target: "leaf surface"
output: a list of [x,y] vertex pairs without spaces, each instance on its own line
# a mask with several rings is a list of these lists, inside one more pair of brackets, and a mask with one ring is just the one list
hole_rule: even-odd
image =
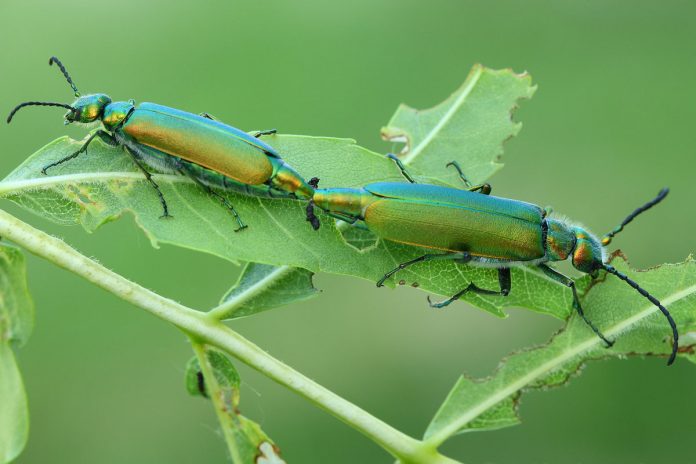
[[[234,261],[246,261],[303,268],[309,271],[349,275],[376,281],[396,265],[428,252],[421,248],[367,238],[359,232],[351,231],[344,236],[331,218],[322,215],[323,227],[316,233],[305,220],[305,205],[299,201],[245,197],[229,192],[225,193],[250,228],[235,234],[235,224],[227,210],[186,178],[168,175],[155,175],[169,204],[173,219],[160,220],[161,208],[155,193],[122,150],[104,146],[100,141],[93,142],[87,153],[50,171],[47,177],[40,174],[42,166],[75,152],[82,143],[61,137],[35,153],[0,184],[0,194],[36,213],[62,224],[82,224],[89,232],[125,213],[132,214],[154,245],[168,243],[210,253]],[[422,169],[432,183],[446,181],[452,176],[441,160],[457,160],[473,181],[484,179],[493,172],[481,159],[488,156],[488,166],[499,157],[501,144],[520,128],[509,120],[518,99],[530,97],[534,89],[528,76],[517,75],[508,70],[494,71],[476,66],[472,73],[482,73],[463,105],[450,104],[445,114],[451,121],[477,121],[490,130],[470,130],[458,123],[446,122],[432,137],[433,143],[445,137],[449,143],[419,153],[413,174],[419,179]],[[322,187],[360,187],[372,182],[405,181],[393,161],[359,146],[352,140],[321,137],[281,135],[264,137],[304,178],[320,177]],[[569,314],[570,296],[566,289],[528,268],[513,269],[513,290],[508,298],[468,294],[463,299],[502,318],[505,306],[521,306],[562,318]],[[448,297],[456,293],[473,280],[482,288],[498,288],[496,271],[441,261],[421,264],[399,273],[393,282],[416,287]],[[463,146],[482,147],[474,162]],[[408,122],[403,122],[402,129],[409,130]]]
[[[612,349],[604,348],[603,344],[577,316],[571,317],[565,328],[551,339],[546,345],[509,355],[489,378],[473,380],[463,376],[456,383],[425,432],[425,439],[438,445],[453,434],[465,431],[490,429],[519,423],[516,408],[519,395],[528,389],[544,389],[563,384],[587,361],[604,358],[632,356],[660,356],[666,358],[671,348],[671,333],[667,321],[655,306],[626,284],[613,276],[605,275],[591,286],[584,301],[588,316],[605,334],[616,341]],[[620,258],[615,258],[613,263],[618,270],[626,274],[658,298],[674,317],[681,335],[679,360],[696,361],[693,354],[696,342],[696,262],[690,256],[685,262],[673,265],[665,265],[645,271],[634,271]],[[590,285],[590,278],[584,278],[585,287]]]
[[443,175],[442,168],[451,161],[458,161],[468,179],[475,184],[484,182],[501,167],[500,157],[503,152],[503,142],[517,134],[521,128],[521,123],[512,121],[511,114],[521,98],[531,98],[537,88],[531,84],[531,77],[526,74],[516,74],[509,70],[492,70],[476,64],[464,83],[449,98],[432,108],[425,110],[418,110],[402,104],[382,132],[382,137],[386,140],[406,143],[399,157],[404,163],[430,177],[447,181],[455,185],[460,182],[454,169]]
[[24,447],[28,438],[29,420],[27,399],[22,380],[13,349],[26,343],[33,327],[34,313],[33,303],[27,287],[24,254],[16,247],[0,242],[0,463],[10,462],[20,454]]
[[218,319],[227,319],[247,316],[291,303],[305,300],[317,296],[318,290],[313,286],[312,279],[313,273],[304,269],[285,266],[275,266],[256,263],[247,263],[244,268],[236,284],[222,299],[219,307],[215,309]]

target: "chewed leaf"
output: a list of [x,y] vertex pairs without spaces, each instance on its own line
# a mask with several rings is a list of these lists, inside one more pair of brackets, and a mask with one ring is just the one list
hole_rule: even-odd
[[33,326],[34,310],[33,303],[27,287],[24,255],[18,248],[0,242],[0,463],[10,462],[20,454],[26,443],[28,436],[29,418],[27,400],[20,372],[16,363],[13,347],[21,346],[27,341]]
[[460,88],[445,101],[428,110],[417,110],[402,104],[386,127],[382,129],[382,137],[386,140],[406,143],[400,156],[404,163],[416,169],[426,176],[446,181],[456,186],[460,181],[455,170],[445,170],[446,164],[452,161],[459,161],[468,180],[474,183],[484,182],[503,165],[498,161],[503,152],[503,142],[519,133],[522,124],[512,122],[512,114],[520,99],[531,98],[537,88],[531,84],[531,77],[527,74],[516,74],[510,70],[492,70],[476,64]]
[[[123,150],[107,147],[99,141],[93,142],[86,153],[49,171],[49,177],[40,174],[42,166],[76,152],[82,143],[63,137],[43,148],[24,162],[0,184],[0,195],[9,198],[32,211],[62,224],[78,223],[91,230],[126,213],[132,214],[154,244],[163,242],[206,252],[231,260],[300,268],[314,273],[323,272],[361,277],[376,282],[388,271],[402,263],[428,252],[424,249],[381,240],[374,246],[356,231],[341,233],[332,218],[320,214],[323,227],[315,232],[306,221],[305,205],[300,201],[246,197],[222,191],[250,227],[235,234],[236,223],[227,210],[188,179],[180,176],[155,174],[174,218],[161,220],[162,210],[156,194]],[[361,187],[372,182],[389,181],[403,182],[404,178],[392,160],[357,145],[352,140],[304,136],[278,135],[264,137],[304,178],[319,177],[321,187]],[[476,66],[475,71],[481,75],[465,105],[467,117],[477,121],[480,139],[468,139],[468,143],[483,146],[477,156],[487,157],[489,164],[499,156],[501,143],[513,132],[501,129],[499,112],[504,105],[508,127],[510,113],[519,99],[531,95],[529,80],[505,71],[492,71]],[[497,316],[504,316],[504,307],[517,305],[564,319],[569,313],[571,300],[569,290],[528,268],[513,269],[513,290],[507,298],[474,294],[465,295],[462,299]],[[445,297],[453,295],[473,281],[481,288],[498,288],[496,271],[441,261],[416,265],[401,272],[386,285],[402,282]],[[465,170],[473,166],[463,157],[460,145],[451,128],[433,133],[432,140],[449,139],[458,143],[438,146],[438,151],[423,150],[417,159],[423,166],[440,163],[440,157],[459,160]],[[491,172],[476,168],[476,181]],[[442,128],[450,128],[449,122],[443,119]],[[475,96],[476,105],[467,103]],[[493,116],[489,108],[498,108]],[[443,168],[438,175],[448,175]]]
[[316,295],[318,291],[313,285],[312,280],[313,273],[303,269],[286,266],[276,266],[254,263],[247,263],[237,283],[222,299],[219,306],[216,310],[216,316],[220,319],[243,317],[291,303],[308,299]]
[[[612,349],[606,349],[601,342],[578,317],[571,318],[565,328],[546,345],[511,355],[499,367],[491,377],[477,381],[460,378],[430,424],[425,434],[426,440],[438,445],[454,434],[474,428],[497,428],[501,425],[513,425],[518,422],[515,407],[517,398],[523,391],[534,388],[547,388],[567,382],[583,363],[597,358],[653,355],[666,357],[671,349],[671,332],[665,318],[654,305],[623,282],[609,275],[591,287],[585,299],[588,316],[606,335],[616,341]],[[665,265],[645,271],[632,271],[622,259],[614,259],[617,269],[627,274],[661,301],[672,314],[683,336],[680,342],[680,356],[692,359],[696,338],[688,334],[696,333],[696,262],[690,256],[684,263],[672,265]]]
[[223,353],[215,349],[200,347],[204,352],[205,365],[201,366],[200,362],[201,358],[197,357],[189,361],[186,372],[186,387],[190,394],[210,398],[216,410],[230,453],[233,463],[238,464],[256,463],[279,464],[284,464],[279,449],[262,430],[258,424],[242,415],[239,410],[240,398],[240,377],[230,359]]

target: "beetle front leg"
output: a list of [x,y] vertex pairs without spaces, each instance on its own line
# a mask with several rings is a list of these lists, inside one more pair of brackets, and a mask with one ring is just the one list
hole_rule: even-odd
[[491,193],[492,189],[491,185],[487,183],[482,184],[474,186],[473,187],[464,174],[460,166],[457,161],[452,161],[447,163],[446,167],[453,166],[457,171],[460,178],[463,182],[469,191],[475,192],[477,191],[483,194],[488,195]]
[[110,146],[119,146],[118,142],[114,139],[112,135],[105,131],[100,129],[90,136],[88,140],[74,153],[55,162],[49,164],[43,167],[41,171],[42,175],[47,175],[46,171],[50,168],[57,166],[64,163],[77,157],[82,153],[86,152],[89,145],[97,136]]
[[574,280],[570,278],[550,267],[544,264],[539,264],[537,267],[545,273],[551,279],[566,286],[571,288],[573,296],[573,307],[577,312],[578,314],[583,320],[602,341],[604,341],[608,348],[613,346],[614,342],[607,339],[602,333],[586,316],[579,300]]
[[500,290],[490,290],[481,288],[477,286],[472,282],[465,288],[448,299],[441,302],[435,303],[431,302],[430,296],[426,297],[431,308],[442,308],[447,306],[457,300],[470,291],[479,294],[491,295],[508,296],[511,289],[511,277],[509,268],[498,268],[498,277]]
[[438,260],[454,260],[465,263],[471,261],[471,255],[466,252],[454,252],[456,253],[432,254],[426,254],[406,262],[400,264],[395,268],[388,272],[376,283],[377,287],[382,287],[386,280],[398,272],[417,263]]
[[234,232],[238,232],[248,227],[247,225],[243,223],[240,216],[232,204],[227,199],[227,198],[220,194],[204,183],[197,177],[196,173],[191,171],[186,164],[182,163],[179,168],[179,172],[193,180],[196,184],[204,190],[210,195],[216,198],[229,210],[236,220],[239,226]]
[[134,162],[144,175],[146,179],[155,190],[159,198],[163,211],[161,218],[167,218],[174,217],[169,214],[168,207],[167,203],[161,190],[159,186],[152,177],[151,173],[144,167],[135,151],[130,147],[126,146],[126,151],[131,157]]

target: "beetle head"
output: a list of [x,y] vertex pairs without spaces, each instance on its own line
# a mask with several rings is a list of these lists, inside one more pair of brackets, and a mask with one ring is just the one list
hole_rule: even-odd
[[594,275],[602,268],[604,261],[604,250],[599,239],[583,228],[575,225],[572,229],[575,235],[576,241],[572,254],[572,264],[575,268],[584,273]]
[[72,109],[65,114],[65,123],[68,124],[73,122],[82,123],[90,123],[99,120],[102,116],[104,112],[104,108],[113,101],[106,94],[93,94],[78,97],[71,105]]

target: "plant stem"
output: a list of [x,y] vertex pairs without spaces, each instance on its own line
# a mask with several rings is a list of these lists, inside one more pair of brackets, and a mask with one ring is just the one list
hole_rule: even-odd
[[32,253],[82,277],[98,286],[178,327],[202,342],[219,348],[284,386],[304,397],[367,436],[403,463],[423,463],[452,464],[457,462],[439,454],[431,447],[401,432],[286,365],[220,322],[209,317],[204,314],[161,296],[123,277],[81,254],[61,240],[34,228],[4,211],[0,210],[0,236],[10,239]]
[[190,341],[194,352],[197,358],[203,376],[205,380],[205,386],[219,422],[230,454],[231,459],[234,464],[245,464],[239,453],[237,444],[230,426],[230,420],[225,411],[226,409],[221,391],[213,370],[206,355],[206,350],[204,346],[190,336]]

